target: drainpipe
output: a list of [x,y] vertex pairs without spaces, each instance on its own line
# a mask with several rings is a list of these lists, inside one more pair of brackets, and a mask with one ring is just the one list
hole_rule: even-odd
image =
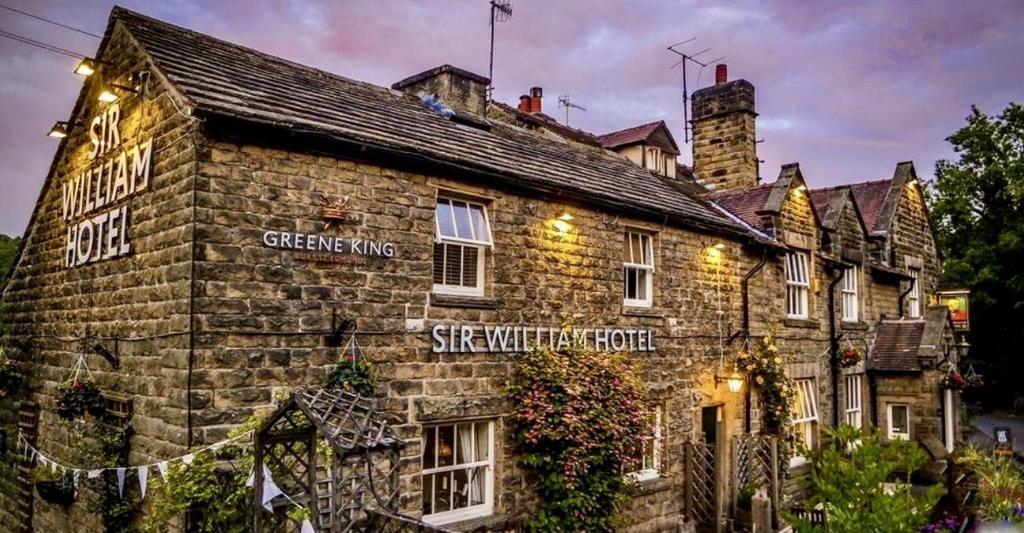
[[829,332],[830,346],[830,364],[832,388],[833,428],[837,428],[839,423],[838,410],[839,353],[839,340],[840,336],[837,334],[835,310],[835,294],[834,290],[843,277],[843,273],[851,266],[840,264],[837,269],[838,275],[831,280],[828,289]]
[[916,283],[916,279],[910,278],[910,282],[907,289],[899,294],[898,300],[899,312],[899,316],[901,319],[905,317],[904,306],[904,299],[914,287]]
[[[750,279],[755,275],[763,268],[767,261],[767,250],[764,250],[758,263],[753,266],[744,276],[741,282],[742,308],[742,333],[745,340],[749,340],[750,336],[749,284]],[[751,432],[751,412],[752,408],[751,387],[748,382],[744,395],[745,409],[744,425],[746,434]]]
[[871,412],[871,420],[872,430],[877,429],[878,427],[878,415],[877,386],[875,373],[868,366],[866,373],[868,380],[869,395]]

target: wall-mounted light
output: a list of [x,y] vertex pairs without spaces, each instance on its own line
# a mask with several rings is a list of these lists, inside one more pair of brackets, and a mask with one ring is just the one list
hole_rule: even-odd
[[68,122],[62,121],[57,121],[50,130],[47,134],[49,137],[56,138],[63,138],[67,136],[69,128]]
[[706,247],[707,258],[709,262],[718,264],[722,258],[723,252],[726,248],[726,244],[720,242]]
[[558,233],[563,235],[573,228],[570,222],[575,218],[570,214],[564,213],[552,222],[552,226],[558,231]]
[[744,380],[737,370],[728,376],[726,377],[716,375],[715,380],[716,386],[720,383],[725,383],[729,391],[733,393],[737,393],[741,391],[743,386]]
[[105,103],[111,103],[116,102],[120,97],[110,89],[103,89],[97,97],[98,101]]
[[83,58],[77,65],[74,70],[74,73],[81,76],[86,77],[90,76],[95,73],[99,66],[97,61],[90,58]]

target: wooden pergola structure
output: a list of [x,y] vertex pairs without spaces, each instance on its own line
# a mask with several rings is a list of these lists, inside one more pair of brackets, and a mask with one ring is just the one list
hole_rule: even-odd
[[[315,530],[325,532],[427,530],[432,529],[414,518],[403,516],[398,510],[400,449],[404,446],[375,408],[375,400],[342,390],[306,389],[296,392],[267,419],[254,434],[254,528],[257,533],[268,531],[299,531],[301,523],[288,517],[286,512],[296,504],[308,508]],[[275,483],[286,494],[273,500],[274,512],[269,512],[262,506],[263,465],[267,465]]]

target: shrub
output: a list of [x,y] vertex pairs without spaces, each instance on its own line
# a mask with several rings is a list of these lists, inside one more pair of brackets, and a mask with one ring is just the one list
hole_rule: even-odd
[[825,509],[826,527],[813,526],[806,520],[790,518],[797,531],[827,531],[831,533],[850,533],[866,531],[901,533],[917,532],[927,523],[932,509],[938,501],[942,488],[938,485],[930,487],[923,495],[916,495],[911,491],[910,474],[925,465],[928,460],[926,453],[914,443],[899,440],[884,444],[878,432],[866,435],[859,429],[844,425],[834,431],[826,430],[826,442],[812,457],[813,495],[807,503],[811,506],[820,505]]
[[979,519],[986,521],[1008,520],[1015,523],[1024,523],[1024,476],[1010,458],[998,457],[969,445],[957,461],[978,477],[978,490],[974,511]]
[[539,511],[527,524],[528,529],[548,531],[610,531],[614,529],[617,506],[624,499],[627,481],[623,473],[636,467],[640,451],[640,436],[646,431],[645,415],[647,411],[643,382],[625,355],[575,349],[561,353],[544,349],[525,353],[516,360],[510,391],[514,412],[512,416],[513,437],[522,454],[522,464],[538,477]]

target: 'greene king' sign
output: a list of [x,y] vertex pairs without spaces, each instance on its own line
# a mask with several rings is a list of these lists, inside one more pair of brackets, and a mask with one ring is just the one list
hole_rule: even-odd
[[121,201],[148,188],[149,184],[153,137],[129,147],[122,147],[119,129],[120,110],[118,104],[112,104],[90,122],[89,135],[92,145],[88,158],[92,162],[88,169],[64,182],[62,199],[63,217],[68,224],[65,251],[65,266],[69,268],[129,254],[131,249],[128,233],[130,217],[129,206]]

